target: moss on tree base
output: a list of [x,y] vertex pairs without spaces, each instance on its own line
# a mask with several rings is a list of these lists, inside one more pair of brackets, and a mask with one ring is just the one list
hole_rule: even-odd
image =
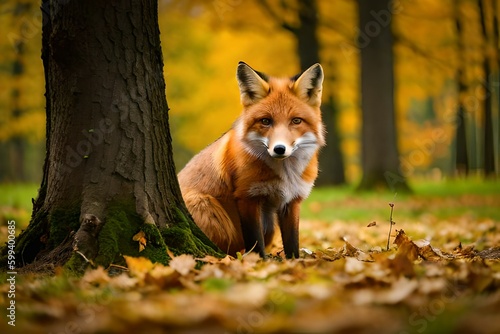
[[[89,251],[85,240],[78,240],[78,253],[74,248],[74,236],[80,225],[80,205],[55,210],[52,214],[34,217],[27,230],[20,235],[16,252],[22,255],[22,248],[37,242],[41,238],[47,239],[41,247],[33,248],[38,254],[29,254],[29,258],[35,259],[33,264],[28,265],[30,271],[37,271],[40,266],[35,264],[41,260],[45,265],[50,263],[53,270],[56,266],[63,266],[70,274],[81,275],[90,266],[102,266],[107,269],[110,265],[126,266],[124,255],[135,257],[145,257],[153,262],[157,262],[167,265],[170,259],[167,249],[174,254],[190,254],[196,257],[204,257],[206,254],[221,257],[225,255],[207,238],[190,217],[177,208],[174,209],[176,221],[167,223],[167,227],[159,229],[156,225],[144,223],[140,215],[136,213],[134,204],[127,202],[117,202],[109,206],[101,219],[104,223],[99,232],[96,244],[94,239],[89,240],[89,245],[97,244],[97,249]],[[143,231],[143,247],[140,248],[140,242],[133,237]],[[94,258],[88,258],[88,253],[95,254]],[[44,221],[36,221],[39,217]],[[43,253],[42,257],[38,256]]]

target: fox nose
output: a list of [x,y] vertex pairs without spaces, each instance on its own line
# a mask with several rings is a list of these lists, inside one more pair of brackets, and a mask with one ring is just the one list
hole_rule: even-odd
[[287,148],[283,145],[276,145],[273,150],[276,154],[281,155],[283,155],[285,153],[286,149]]

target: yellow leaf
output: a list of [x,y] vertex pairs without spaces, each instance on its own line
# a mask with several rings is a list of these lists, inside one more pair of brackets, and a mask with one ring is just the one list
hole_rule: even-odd
[[142,230],[137,233],[137,234],[133,236],[133,240],[139,242],[139,252],[143,251],[145,248],[147,244],[146,236],[144,232]]
[[170,267],[175,270],[183,276],[187,275],[190,271],[194,269],[196,265],[196,261],[193,257],[192,255],[184,254],[180,255],[173,258],[172,258],[169,264]]
[[154,266],[154,265],[149,259],[142,257],[136,257],[124,256],[126,262],[131,274],[139,278],[144,278],[145,274],[149,272]]

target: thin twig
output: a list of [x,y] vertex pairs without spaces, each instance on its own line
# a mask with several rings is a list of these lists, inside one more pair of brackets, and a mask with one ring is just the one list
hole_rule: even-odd
[[78,254],[83,257],[83,259],[93,267],[96,267],[93,261],[91,260],[93,259],[88,259],[83,253],[78,250],[74,251]]
[[[393,202],[388,204],[391,208],[390,215],[390,220],[389,218],[390,224],[390,228],[388,236],[387,245],[387,251],[389,250],[390,244],[390,239],[392,231],[392,226],[396,224],[395,223],[393,220],[393,212],[395,204]],[[397,193],[394,195],[394,199],[396,197]]]
[[257,245],[258,241],[256,241],[252,248],[244,253],[242,256],[242,258],[243,258],[249,254],[254,250]]

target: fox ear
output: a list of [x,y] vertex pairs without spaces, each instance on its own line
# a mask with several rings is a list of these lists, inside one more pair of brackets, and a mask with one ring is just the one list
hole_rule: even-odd
[[318,107],[321,105],[322,87],[323,80],[324,76],[322,67],[318,62],[310,67],[300,75],[296,79],[294,83],[292,88],[296,95],[301,99],[306,102],[310,105],[314,107]]
[[264,74],[254,70],[248,65],[245,63],[240,61],[237,68],[237,78],[240,91],[240,95],[241,101],[244,106],[248,106],[253,104],[257,102],[268,95],[269,91],[268,77]]

